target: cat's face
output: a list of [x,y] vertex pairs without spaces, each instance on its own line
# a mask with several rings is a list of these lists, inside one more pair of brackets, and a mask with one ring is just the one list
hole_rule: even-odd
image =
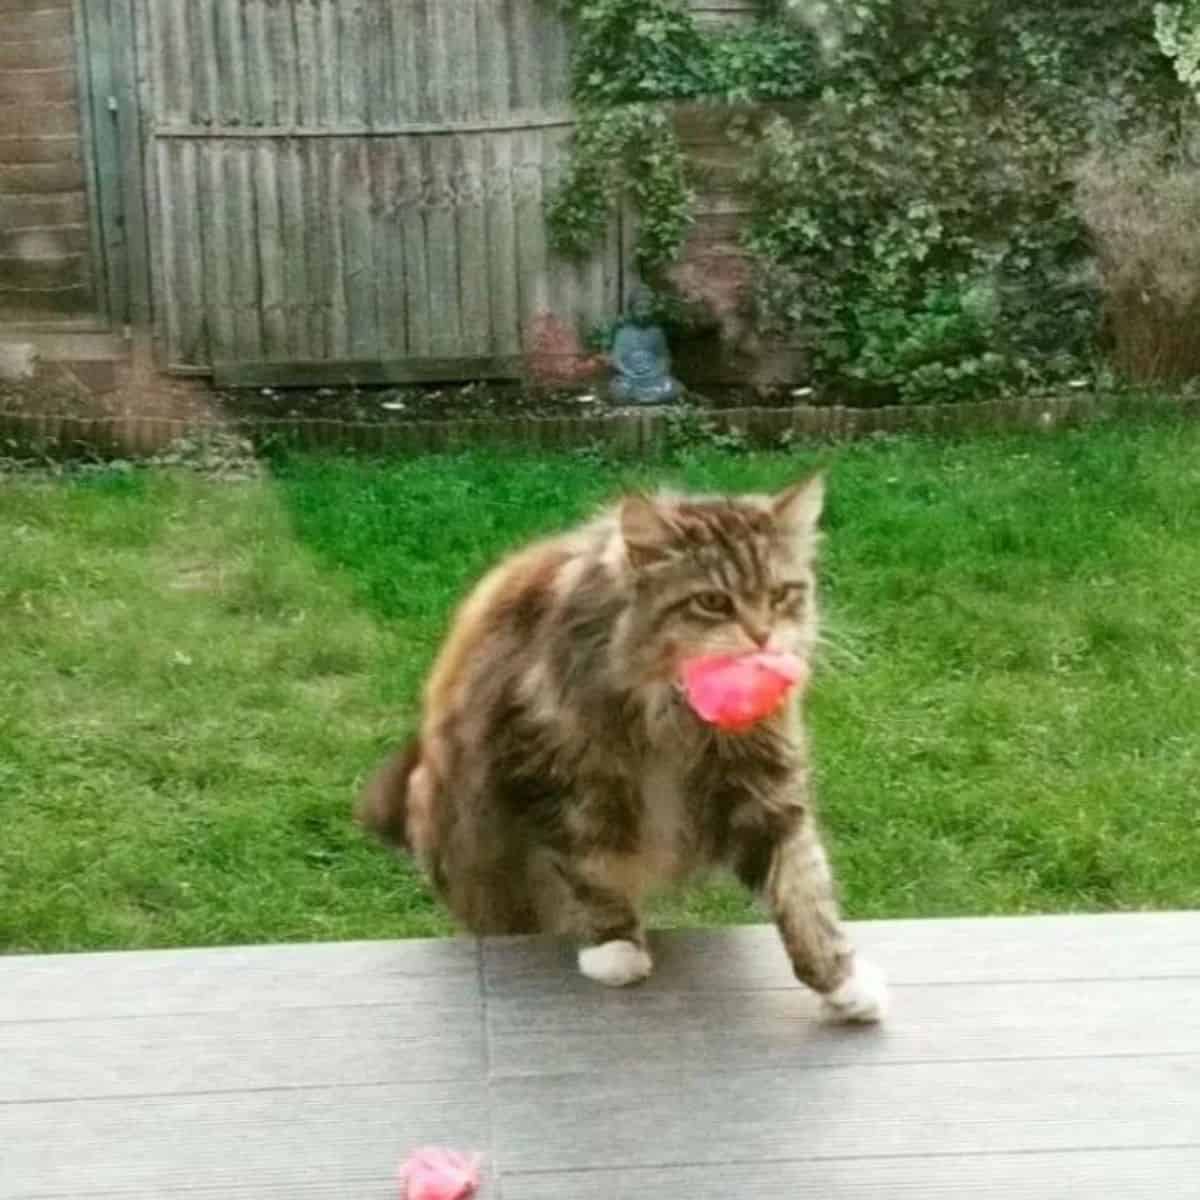
[[817,612],[813,568],[823,496],[822,479],[816,477],[772,497],[721,499],[628,499],[621,508],[621,530],[629,562],[634,572],[636,597],[630,634],[638,671],[647,682],[675,679],[684,660],[702,655],[740,653],[764,648],[808,657],[817,636]]

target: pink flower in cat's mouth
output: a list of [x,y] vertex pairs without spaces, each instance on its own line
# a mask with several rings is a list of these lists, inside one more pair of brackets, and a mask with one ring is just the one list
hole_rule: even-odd
[[749,654],[705,656],[686,661],[682,667],[682,684],[689,704],[701,719],[727,732],[740,732],[748,729],[779,710],[792,690],[807,681],[808,669],[806,663],[796,655],[768,652],[758,652]]

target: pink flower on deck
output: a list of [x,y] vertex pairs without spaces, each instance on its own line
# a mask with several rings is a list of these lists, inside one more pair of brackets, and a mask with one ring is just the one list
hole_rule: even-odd
[[480,1184],[480,1155],[465,1155],[455,1151],[436,1147],[426,1147],[413,1152],[400,1168],[399,1175],[403,1200],[463,1200],[474,1195]]
[[779,710],[794,687],[803,683],[807,675],[806,664],[794,655],[763,652],[734,656],[711,656],[691,660],[683,665],[683,683],[689,703],[700,718],[730,733],[744,731]]

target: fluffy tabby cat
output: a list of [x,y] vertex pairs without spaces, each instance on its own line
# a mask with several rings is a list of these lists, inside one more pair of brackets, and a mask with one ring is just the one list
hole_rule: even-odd
[[677,685],[679,662],[692,655],[770,647],[810,657],[818,633],[814,567],[824,483],[816,476],[774,496],[629,498],[577,530],[536,543],[504,561],[482,580],[460,609],[427,684],[420,737],[385,763],[363,791],[358,818],[382,839],[415,855],[458,920],[478,935],[549,932],[577,939],[579,968],[587,977],[615,987],[643,980],[653,969],[638,908],[647,892],[708,867],[726,866],[768,902],[798,979],[823,996],[835,1017],[869,1022],[882,1018],[887,993],[881,976],[856,956],[840,924],[829,868],[814,817],[804,736],[798,703],[747,733],[726,735],[704,724],[687,707]]

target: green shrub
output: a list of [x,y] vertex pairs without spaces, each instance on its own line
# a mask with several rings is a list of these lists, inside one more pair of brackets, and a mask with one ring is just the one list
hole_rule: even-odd
[[1098,350],[1103,304],[1090,232],[1075,201],[1073,174],[1079,158],[1152,130],[1174,130],[1186,96],[1161,48],[1163,17],[1151,0],[1085,0],[1065,8],[1024,0],[764,0],[757,23],[706,34],[672,0],[567,0],[578,24],[574,90],[583,114],[572,168],[551,206],[558,246],[581,254],[599,232],[619,198],[628,194],[639,213],[639,267],[653,275],[676,256],[691,222],[693,182],[661,101],[684,99],[788,101],[787,111],[747,135],[747,190],[753,203],[744,238],[756,266],[753,308],[760,328],[810,345],[816,384],[827,397],[913,403],[985,396],[1018,386],[1053,385],[1090,367]]

